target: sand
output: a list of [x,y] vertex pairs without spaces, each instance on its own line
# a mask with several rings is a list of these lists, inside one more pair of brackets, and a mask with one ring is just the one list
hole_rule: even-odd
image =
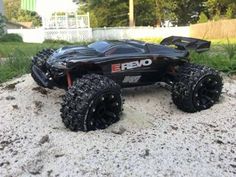
[[65,128],[60,117],[60,103],[65,91],[60,89],[50,90],[41,89],[34,82],[28,74],[4,84],[0,88],[0,177],[21,176],[72,176],[140,176],[192,176],[205,177],[209,176],[220,177],[236,176],[236,80],[225,78],[224,90],[219,102],[210,109],[193,114],[185,113],[177,109],[171,100],[170,92],[157,86],[142,87],[134,89],[126,89],[122,92],[125,98],[125,111],[119,122],[106,129],[89,132],[72,132]]

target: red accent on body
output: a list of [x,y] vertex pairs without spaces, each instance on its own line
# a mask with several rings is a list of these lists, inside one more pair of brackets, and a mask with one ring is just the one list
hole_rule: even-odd
[[112,73],[116,72],[120,72],[121,70],[121,64],[112,64]]
[[72,86],[72,81],[70,73],[68,71],[66,72],[67,78],[67,80],[68,88]]

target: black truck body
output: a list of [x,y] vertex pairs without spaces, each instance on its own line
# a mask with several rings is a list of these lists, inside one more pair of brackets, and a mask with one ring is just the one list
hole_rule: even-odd
[[[43,71],[36,65],[32,67],[35,76],[40,81],[43,86],[51,88],[59,83],[61,84],[65,81],[66,75],[70,73],[72,81],[79,76],[90,72],[104,75],[114,80],[123,87],[127,87],[152,84],[161,81],[166,74],[171,71],[170,66],[174,67],[182,62],[187,62],[189,54],[188,48],[184,48],[178,49],[183,39],[182,46],[191,46],[193,50],[205,50],[210,48],[210,42],[201,40],[196,40],[190,41],[188,45],[187,44],[186,39],[190,38],[171,37],[163,40],[160,45],[133,40],[115,41],[101,41],[93,43],[87,46],[70,46],[61,48],[55,51],[48,59],[46,63],[47,71]],[[166,46],[171,44],[177,46],[177,48],[173,48]],[[200,45],[196,45],[197,42],[202,44]]]
[[180,109],[186,112],[194,112],[207,109],[214,105],[218,100],[220,96],[222,88],[222,79],[218,72],[208,67],[190,63],[189,55],[189,51],[203,52],[209,50],[211,42],[198,39],[174,36],[165,39],[159,44],[146,43],[141,41],[134,40],[112,41],[101,41],[95,42],[87,46],[66,46],[56,50],[50,49],[46,49],[38,53],[32,60],[31,75],[38,85],[48,88],[59,87],[67,90],[62,102],[61,115],[62,119],[66,127],[73,131],[87,131],[99,129],[103,129],[118,121],[121,113],[123,104],[120,88],[148,85],[163,81],[170,88],[173,102]]

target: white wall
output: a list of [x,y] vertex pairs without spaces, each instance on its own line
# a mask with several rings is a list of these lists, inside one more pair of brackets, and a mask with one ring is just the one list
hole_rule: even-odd
[[44,32],[45,39],[62,40],[70,41],[70,42],[87,41],[92,41],[93,39],[92,29],[90,28],[81,28],[77,29],[50,29],[52,30],[45,29]]
[[148,38],[153,38],[151,37],[158,38],[163,38],[175,35],[180,36],[190,37],[190,28],[188,27],[173,27],[163,28],[143,27],[138,27],[132,28],[126,27],[122,27],[120,28],[97,28],[93,29],[93,39],[97,40],[106,39],[129,39]]
[[31,43],[41,43],[45,40],[44,29],[8,29],[7,31],[8,33],[12,33],[19,34],[21,36],[22,36],[24,42]]
[[124,27],[122,28],[97,28],[93,29],[89,28],[71,29],[53,29],[49,30],[45,29],[24,29],[12,30],[8,30],[8,33],[16,33],[22,36],[24,42],[36,43],[40,43],[47,39],[62,40],[66,40],[71,42],[82,41],[91,41],[109,39],[128,39],[151,38],[164,38],[170,36],[181,36],[190,37],[190,27],[172,27],[164,28],[142,27],[131,28],[127,27]]

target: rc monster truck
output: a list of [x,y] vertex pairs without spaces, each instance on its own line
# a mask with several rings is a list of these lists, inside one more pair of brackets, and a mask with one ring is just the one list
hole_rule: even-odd
[[222,88],[222,79],[218,72],[208,67],[189,63],[189,51],[194,50],[198,52],[209,50],[211,42],[193,38],[179,37],[173,36],[165,39],[159,44],[146,43],[141,41],[132,40],[114,41],[100,41],[92,43],[87,46],[69,46],[63,47],[57,50],[49,49],[45,49],[37,54],[32,60],[31,75],[38,85],[48,88],[58,87],[67,89],[67,91],[63,99],[61,110],[61,117],[66,127],[73,131],[87,131],[99,129],[103,129],[118,121],[122,110],[123,100],[121,94],[121,88],[148,85],[163,82],[171,88],[173,101],[176,106],[183,111],[191,113],[207,109],[214,105],[218,100],[220,96]]

